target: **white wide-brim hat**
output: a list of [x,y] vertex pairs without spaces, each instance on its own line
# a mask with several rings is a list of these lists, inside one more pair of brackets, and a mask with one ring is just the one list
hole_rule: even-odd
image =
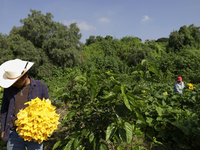
[[23,61],[19,59],[14,59],[16,60],[10,60],[3,63],[0,67],[0,86],[4,88],[7,88],[11,86],[12,85],[30,69],[34,63],[34,62]]

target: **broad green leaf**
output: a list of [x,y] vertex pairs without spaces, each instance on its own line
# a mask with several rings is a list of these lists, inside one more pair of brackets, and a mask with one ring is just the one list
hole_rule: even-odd
[[126,131],[126,130],[119,128],[119,135],[120,139],[124,142],[127,142]]
[[121,140],[122,141],[116,134],[115,132],[114,137],[115,141],[116,140],[118,144],[121,144]]
[[122,94],[125,94],[125,90],[124,85],[121,85],[121,90]]
[[76,149],[80,144],[82,140],[82,138],[78,137],[74,140],[74,149]]
[[89,142],[91,143],[94,139],[94,132],[92,130],[89,136]]
[[118,126],[114,123],[112,123],[107,127],[106,134],[106,141],[108,141],[112,136],[115,132],[116,130],[116,126]]
[[131,107],[127,98],[126,94],[123,94],[123,99],[126,106],[130,111],[132,111]]
[[144,59],[141,61],[141,65],[145,65],[143,64],[148,63],[146,59]]
[[83,76],[79,75],[81,76],[76,76],[74,80],[77,81],[82,81],[86,82],[87,80],[87,78]]
[[155,65],[151,63],[148,68],[150,71],[157,75],[159,75],[159,70],[154,66]]
[[115,92],[119,92],[121,88],[121,86],[117,85],[116,84],[112,90]]
[[162,116],[163,112],[162,114],[163,111],[163,108],[159,107],[156,107],[156,110],[159,116]]
[[154,119],[149,117],[146,117],[146,122],[150,125],[148,126],[153,126],[154,125],[153,122]]
[[116,94],[115,93],[111,91],[111,92],[108,93],[102,98],[107,99],[114,97]]
[[96,135],[93,141],[93,150],[99,150],[97,148],[99,144],[99,137],[97,136]]
[[132,126],[127,122],[124,123],[124,128],[126,132],[127,143],[128,142],[130,144],[132,140],[132,137],[133,133]]
[[71,139],[67,144],[64,149],[65,150],[71,150],[71,147],[74,141],[74,139]]
[[78,138],[76,137],[80,135],[80,131],[75,131],[77,132],[73,132],[70,136],[69,138],[71,139],[76,138]]
[[67,119],[70,120],[73,116],[77,115],[76,114],[75,110],[70,111],[67,115]]
[[117,147],[117,150],[122,150],[124,148],[120,147]]
[[94,99],[96,95],[97,91],[96,92],[97,88],[93,86],[91,88],[91,99]]
[[139,108],[135,108],[134,110],[136,114],[137,119],[136,124],[137,124],[141,127],[145,127],[146,126],[146,122],[141,113],[140,109]]
[[80,145],[75,149],[78,150],[84,150],[86,148],[84,146]]
[[131,107],[136,107],[134,106],[139,107],[143,107],[144,105],[143,98],[142,98],[138,96],[133,95],[133,94],[129,92],[127,93],[126,94],[126,95],[130,104],[133,106]]
[[115,107],[115,111],[118,116],[121,117],[127,117],[127,115],[129,115],[131,111],[124,105],[116,105]]
[[87,130],[85,129],[84,129],[81,131],[81,135],[82,137],[86,134]]
[[142,113],[141,115],[141,112],[139,108],[135,108],[134,110],[136,114],[136,117],[140,120],[144,122],[145,122],[145,118],[144,120]]
[[187,135],[190,133],[189,129],[180,123],[178,122],[171,122],[171,124],[177,127],[181,130],[182,130],[183,133]]
[[61,144],[61,141],[58,141],[54,144],[53,149],[54,150]]
[[102,142],[100,144],[100,150],[109,150],[108,146],[106,146],[108,145]]

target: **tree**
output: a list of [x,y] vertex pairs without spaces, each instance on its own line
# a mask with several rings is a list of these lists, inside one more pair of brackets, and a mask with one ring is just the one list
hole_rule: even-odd
[[170,33],[169,39],[169,43],[167,51],[170,52],[172,51],[175,52],[182,50],[180,49],[183,48],[184,36],[184,34],[182,33],[177,32],[179,31],[174,31]]
[[86,41],[85,45],[87,46],[91,44],[96,42],[95,36],[90,36],[88,40],[87,38]]
[[168,38],[163,37],[158,39],[154,42],[168,42],[169,40],[169,38]]
[[192,46],[194,45],[195,41],[191,34],[191,30],[190,32],[189,27],[188,29],[186,25],[182,26],[179,30],[179,33],[185,36],[184,37],[183,45],[187,45]]
[[10,44],[8,38],[8,36],[6,35],[2,35],[0,32],[0,64],[1,64],[6,61],[10,59],[13,59],[14,57],[13,53],[10,49]]
[[38,70],[34,70],[35,74],[41,77],[44,76],[51,76],[53,66],[58,67],[62,67],[63,70],[67,67],[71,67],[75,65],[79,62],[80,58],[81,50],[80,45],[82,44],[80,41],[82,35],[81,34],[79,29],[75,23],[73,23],[68,27],[63,24],[56,22],[52,20],[53,16],[50,12],[45,15],[40,12],[42,11],[30,10],[31,14],[28,14],[28,17],[19,21],[24,25],[17,27],[13,27],[10,33],[9,37],[10,45],[9,44],[10,51],[7,50],[7,52],[4,49],[4,52],[13,54],[15,58],[19,58],[24,59],[35,62],[35,66],[37,66]]

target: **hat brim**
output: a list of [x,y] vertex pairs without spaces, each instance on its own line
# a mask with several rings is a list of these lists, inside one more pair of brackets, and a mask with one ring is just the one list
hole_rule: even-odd
[[[21,75],[20,77],[15,79],[11,79],[7,78],[7,75],[6,77],[4,69],[9,65],[10,65],[10,63],[14,60],[10,60],[5,62],[0,66],[0,86],[4,88],[8,88],[14,84],[17,80],[21,78]],[[31,68],[34,63],[35,62],[29,62],[26,68],[26,72]],[[24,63],[27,63],[27,61],[24,61]]]

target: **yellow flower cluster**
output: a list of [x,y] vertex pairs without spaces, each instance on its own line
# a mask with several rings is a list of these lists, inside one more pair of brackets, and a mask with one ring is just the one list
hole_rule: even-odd
[[192,90],[194,89],[193,84],[189,83],[186,84],[190,87],[188,88]]
[[142,90],[142,93],[145,93],[145,90]]
[[17,119],[18,118],[15,122],[17,128],[16,130],[21,138],[22,138],[26,141],[30,141],[32,140],[36,142],[41,143],[44,141],[42,140],[48,140],[48,138],[53,132],[53,131],[57,129],[57,125],[59,124],[59,121],[58,121],[60,117],[55,111],[56,106],[51,105],[51,101],[49,99],[45,100],[45,99],[42,100],[37,97],[38,98],[33,99],[29,102],[25,103],[30,105],[23,110],[22,108],[17,115]]

